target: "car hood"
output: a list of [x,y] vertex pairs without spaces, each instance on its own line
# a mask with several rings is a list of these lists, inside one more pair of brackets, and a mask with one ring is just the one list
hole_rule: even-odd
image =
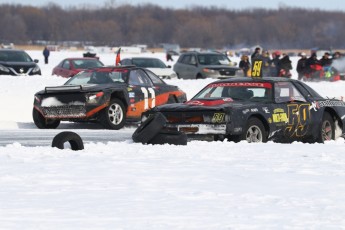
[[240,109],[248,107],[255,105],[258,106],[257,102],[243,101],[235,101],[230,98],[222,98],[224,99],[206,100],[191,100],[184,103],[179,103],[169,104],[158,106],[153,109],[156,111],[164,112],[181,111],[188,111],[209,110],[216,110],[230,108],[235,108]]
[[39,94],[46,94],[53,93],[51,94],[62,93],[69,93],[78,92],[82,93],[89,92],[101,91],[103,90],[117,88],[121,89],[126,88],[126,84],[120,83],[116,83],[118,84],[96,84],[76,85],[67,85],[57,86],[45,87],[45,89],[38,92],[36,93]]
[[203,68],[205,68],[217,70],[238,70],[241,68],[227,65],[206,65],[208,66],[203,66]]
[[36,66],[36,63],[34,62],[6,62],[0,61],[0,64],[7,67],[18,67],[16,66],[25,67],[31,67]]

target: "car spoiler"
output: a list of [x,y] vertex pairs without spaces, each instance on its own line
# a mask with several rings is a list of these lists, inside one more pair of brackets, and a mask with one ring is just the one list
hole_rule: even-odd
[[45,86],[45,91],[46,93],[61,92],[74,92],[81,91],[83,89],[82,85],[65,85],[63,86],[46,87]]

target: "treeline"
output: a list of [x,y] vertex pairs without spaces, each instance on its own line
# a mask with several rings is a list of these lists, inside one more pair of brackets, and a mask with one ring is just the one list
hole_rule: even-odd
[[65,41],[78,41],[86,44],[114,46],[138,44],[146,44],[151,47],[156,47],[162,43],[173,43],[178,44],[182,47],[220,48],[226,47],[231,48],[246,47],[259,44],[264,47],[270,49],[278,48],[283,49],[297,48],[301,49],[319,47],[327,48],[331,47],[338,49],[345,48],[345,12],[335,12],[284,7],[277,10],[255,9],[238,11],[213,7],[193,7],[185,9],[178,9],[164,8],[154,5],[148,4],[136,6],[128,5],[123,5],[115,7],[103,7],[95,9],[79,8],[64,9],[57,5],[51,3],[43,7],[37,7],[6,4],[0,5],[0,43],[10,43],[21,44],[34,43],[38,41],[48,41],[55,44]]

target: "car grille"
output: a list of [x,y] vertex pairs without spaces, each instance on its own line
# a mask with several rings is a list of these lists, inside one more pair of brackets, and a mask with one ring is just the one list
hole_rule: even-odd
[[65,105],[63,106],[58,106],[42,107],[42,111],[45,117],[48,118],[81,118],[86,116],[86,112],[85,107],[84,105]]
[[9,67],[10,71],[11,69],[11,74],[14,75],[29,75],[32,71],[33,68],[29,67],[23,67],[17,66],[15,67]]
[[235,76],[236,74],[236,70],[230,69],[220,69],[219,72],[221,75],[231,76]]

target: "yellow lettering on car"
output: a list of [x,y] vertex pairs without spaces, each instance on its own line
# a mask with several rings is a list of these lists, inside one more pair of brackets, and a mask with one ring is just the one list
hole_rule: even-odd
[[282,122],[287,122],[288,120],[287,114],[285,113],[277,113],[272,115],[273,122],[277,123]]
[[214,113],[212,120],[213,123],[218,123],[223,122],[225,117],[225,113]]

